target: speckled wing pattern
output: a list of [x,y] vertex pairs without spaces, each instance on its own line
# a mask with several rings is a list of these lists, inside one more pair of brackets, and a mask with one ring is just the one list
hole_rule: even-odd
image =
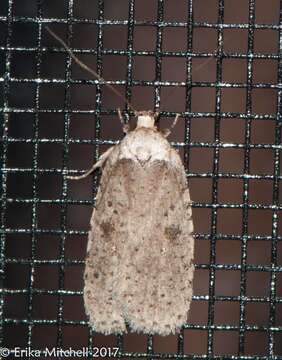
[[[161,139],[167,151],[163,159],[154,158],[150,152],[155,150],[149,150],[146,158],[138,159],[138,153],[146,149],[131,147],[132,155],[124,157],[122,147],[128,145],[123,143],[117,145],[104,167],[95,207],[91,220],[85,272],[84,302],[91,326],[97,331],[105,334],[126,332],[126,321],[133,331],[165,335],[176,332],[186,322],[192,296],[194,240],[192,235],[193,227],[191,216],[191,203],[183,166],[177,152],[171,148],[166,139]],[[149,129],[145,136],[163,137],[160,133],[154,134]],[[129,140],[134,141],[138,134],[133,134]]]

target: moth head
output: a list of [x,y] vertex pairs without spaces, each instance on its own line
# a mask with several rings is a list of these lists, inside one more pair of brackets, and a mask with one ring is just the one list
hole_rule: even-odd
[[150,128],[154,128],[155,126],[155,122],[158,115],[158,113],[154,113],[153,111],[139,111],[134,114],[137,116],[137,128],[142,127]]

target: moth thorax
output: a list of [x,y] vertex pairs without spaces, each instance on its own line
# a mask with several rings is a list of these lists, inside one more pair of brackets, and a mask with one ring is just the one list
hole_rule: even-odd
[[137,128],[139,127],[154,128],[154,126],[155,120],[154,115],[148,114],[140,115],[138,115],[137,122]]

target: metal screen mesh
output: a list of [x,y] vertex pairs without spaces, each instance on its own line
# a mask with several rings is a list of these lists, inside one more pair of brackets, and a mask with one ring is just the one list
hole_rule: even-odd
[[[2,122],[1,165],[1,234],[0,262],[1,268],[1,346],[12,350],[16,347],[38,349],[49,347],[73,348],[111,346],[119,346],[117,357],[145,359],[282,359],[282,295],[280,242],[281,238],[280,172],[281,138],[281,2],[274,0],[269,2],[218,0],[209,1],[131,0],[81,2],[73,0],[63,2],[3,0],[0,6],[0,81],[1,93],[0,114]],[[133,334],[122,336],[103,336],[89,330],[82,303],[82,278],[89,220],[99,181],[99,175],[75,184],[66,179],[67,172],[77,174],[88,168],[106,148],[122,137],[116,109],[120,106],[128,120],[134,118],[127,106],[119,101],[99,82],[74,65],[65,49],[48,35],[44,28],[46,24],[59,34],[76,54],[110,83],[116,86],[138,110],[153,108],[161,113],[160,127],[167,127],[177,113],[182,114],[171,141],[182,155],[190,184],[193,203],[196,243],[196,269],[193,301],[187,322],[180,334],[164,338]]]

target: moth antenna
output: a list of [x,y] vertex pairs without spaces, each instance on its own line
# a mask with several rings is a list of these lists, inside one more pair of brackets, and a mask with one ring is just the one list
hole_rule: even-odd
[[118,110],[118,115],[120,120],[123,127],[123,131],[126,135],[130,130],[130,128],[129,124],[125,123],[123,116],[122,117],[122,113],[119,107]]
[[[196,72],[200,70],[200,69],[204,67],[208,64],[213,60],[213,57],[208,57],[203,63],[197,66],[196,65],[195,72]],[[216,55],[218,52],[221,46],[220,44],[216,49],[216,50],[213,51],[213,55]],[[171,94],[172,90],[170,90],[166,95],[164,98],[163,103]],[[188,94],[186,95],[190,95],[191,91],[192,91],[192,87],[191,86],[188,90]],[[225,41],[227,41],[228,37],[227,36]]]
[[89,67],[78,58],[62,39],[47,26],[46,25],[46,29],[50,35],[58,41],[67,51],[73,60],[82,68],[88,72],[100,81],[105,83],[106,86],[114,93],[126,103],[133,112],[137,112],[136,111],[129,101],[113,86],[107,83],[106,82],[104,78],[103,78],[91,68]]
[[173,129],[177,123],[180,116],[180,114],[177,114],[175,117],[175,118],[171,126],[169,127],[171,128],[165,129],[163,136],[164,134],[164,137],[168,137],[171,133]]

